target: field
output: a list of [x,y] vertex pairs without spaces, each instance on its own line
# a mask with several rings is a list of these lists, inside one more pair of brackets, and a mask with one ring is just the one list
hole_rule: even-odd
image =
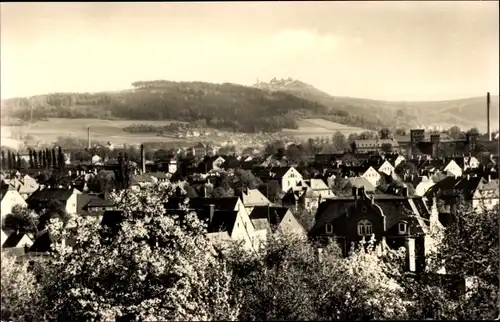
[[288,135],[294,136],[300,139],[304,140],[310,138],[329,136],[330,138],[337,130],[346,136],[355,132],[359,133],[368,130],[360,128],[348,126],[343,124],[337,123],[322,119],[306,119],[298,121],[299,129],[286,129],[282,131],[283,134]]
[[89,119],[74,119],[56,118],[45,121],[40,121],[34,122],[31,126],[27,125],[17,126],[1,126],[1,133],[2,141],[7,138],[25,140],[28,135],[30,141],[34,141],[42,143],[49,143],[57,141],[58,137],[62,137],[82,139],[87,140],[87,128],[91,127],[91,140],[95,140],[104,143],[111,141],[114,145],[133,144],[138,144],[145,141],[154,142],[158,141],[181,142],[185,140],[167,137],[157,137],[156,133],[146,134],[142,133],[136,134],[129,133],[122,130],[126,126],[140,123],[161,126],[171,122],[167,121],[111,120]]

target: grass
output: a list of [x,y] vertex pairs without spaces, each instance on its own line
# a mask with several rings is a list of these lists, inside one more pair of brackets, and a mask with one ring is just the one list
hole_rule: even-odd
[[304,139],[327,136],[331,136],[338,131],[343,134],[347,137],[352,133],[360,133],[368,130],[363,128],[353,127],[346,125],[322,119],[313,118],[315,119],[306,119],[298,121],[299,129],[286,129],[282,131],[283,134],[290,135],[294,136],[300,139]]
[[154,133],[146,134],[142,133],[134,134],[123,131],[123,128],[131,125],[141,123],[155,125],[167,125],[173,121],[157,121],[125,120],[76,119],[58,118],[53,118],[46,121],[40,121],[34,122],[31,126],[27,125],[17,126],[2,126],[2,138],[10,138],[21,139],[29,135],[34,140],[43,143],[49,143],[57,141],[58,137],[65,137],[81,139],[87,139],[87,128],[90,127],[91,131],[91,139],[102,142],[111,141],[114,145],[131,144],[138,144],[147,141],[158,141],[169,142],[184,141],[179,139],[168,137],[159,137]]

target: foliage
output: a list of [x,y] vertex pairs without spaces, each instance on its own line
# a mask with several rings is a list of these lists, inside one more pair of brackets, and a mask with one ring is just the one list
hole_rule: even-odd
[[7,252],[2,253],[1,270],[1,321],[39,321],[39,299],[40,286],[36,279],[34,274],[30,272],[28,262],[23,262],[17,261],[15,256]]
[[[185,82],[151,81],[151,82],[134,82],[135,90],[112,93],[98,93],[94,94],[82,93],[61,93],[46,95],[41,97],[12,99],[5,102],[5,109],[9,115],[23,119],[47,117],[91,118],[112,119],[119,118],[145,120],[174,120],[188,122],[199,122],[215,128],[246,132],[257,132],[261,131],[270,132],[279,130],[283,128],[297,128],[295,117],[297,113],[312,113],[325,112],[325,107],[318,103],[305,100],[284,92],[269,92],[254,88],[231,84],[214,84],[199,82]],[[133,127],[125,129],[129,131],[135,131]]]
[[262,182],[259,178],[255,177],[251,171],[250,170],[236,169],[234,172],[234,176],[231,178],[234,178],[233,185],[235,188],[238,187],[242,188],[255,189],[259,187],[262,183]]
[[239,278],[233,280],[233,293],[243,293],[240,320],[321,320],[356,319],[369,317],[377,319],[406,318],[406,310],[400,294],[401,289],[393,279],[384,273],[385,266],[372,247],[367,251],[360,247],[350,258],[342,258],[337,246],[328,246],[319,257],[315,247],[307,241],[293,236],[278,235],[271,237],[264,249],[256,255],[237,252],[229,257],[235,273]]
[[223,260],[216,256],[210,243],[206,238],[205,225],[192,213],[180,216],[166,214],[162,201],[173,192],[173,186],[153,188],[138,192],[123,192],[114,196],[124,216],[123,222],[117,222],[115,234],[90,218],[72,217],[77,229],[64,228],[60,221],[53,221],[49,229],[51,235],[58,239],[69,238],[75,241],[74,246],[68,248],[56,242],[53,253],[47,264],[48,275],[55,277],[46,279],[42,293],[46,302],[44,318],[69,321],[82,319],[101,320],[234,320],[238,312],[238,303],[229,297],[228,292],[231,275]]
[[262,184],[259,188],[259,191],[264,194],[268,200],[272,202],[276,202],[280,200],[281,192],[281,188],[279,183],[275,180],[271,180]]
[[23,207],[17,205],[13,207],[13,208],[11,213],[6,215],[3,219],[2,227],[5,229],[17,231],[22,232],[26,232],[33,233],[38,231],[39,222],[39,218],[38,214],[33,211]]

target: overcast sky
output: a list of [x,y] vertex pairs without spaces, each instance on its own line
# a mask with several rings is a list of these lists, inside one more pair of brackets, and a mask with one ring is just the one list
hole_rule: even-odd
[[390,100],[440,100],[484,95],[487,91],[499,93],[499,11],[497,1],[471,2],[460,1],[424,2],[310,2],[144,3],[1,3],[1,98],[40,94],[51,92],[113,90],[129,88],[132,81],[162,79],[180,81],[229,82],[252,86],[257,80],[269,81],[273,77],[291,77],[311,84],[333,95]]

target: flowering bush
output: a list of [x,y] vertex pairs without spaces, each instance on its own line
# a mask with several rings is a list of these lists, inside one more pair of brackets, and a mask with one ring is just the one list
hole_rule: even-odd
[[121,318],[152,321],[161,320],[234,320],[238,313],[238,304],[228,294],[231,273],[215,254],[208,240],[200,242],[206,238],[205,226],[193,213],[180,217],[168,215],[162,206],[165,199],[173,190],[169,187],[156,187],[138,192],[123,192],[114,196],[123,214],[123,219],[116,222],[118,231],[110,235],[110,231],[91,218],[72,217],[73,225],[64,227],[54,218],[48,228],[53,237],[74,239],[74,245],[70,247],[56,242],[53,254],[47,264],[48,271],[44,290],[46,317],[67,320],[91,319],[96,320],[113,320]]

